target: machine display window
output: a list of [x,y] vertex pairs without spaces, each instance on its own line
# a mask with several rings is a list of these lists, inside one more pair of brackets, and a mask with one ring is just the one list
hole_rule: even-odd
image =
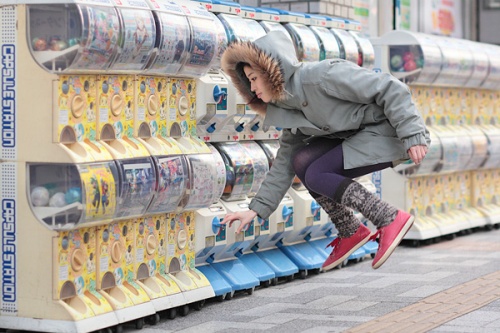
[[118,11],[120,22],[121,32],[120,36],[119,51],[111,67],[114,70],[131,70],[140,71],[145,68],[151,55],[155,45],[156,35],[156,27],[152,12],[148,10],[144,10],[133,8],[119,8]]
[[238,143],[229,142],[225,143],[219,143],[215,145],[224,161],[226,168],[226,183],[222,199],[226,201],[232,201],[244,199],[250,193],[254,179],[254,172],[252,160],[243,147]]
[[143,215],[151,202],[154,194],[156,179],[156,174],[154,170],[153,162],[150,157],[118,160],[119,184],[117,203],[115,218],[123,218]]
[[172,75],[177,74],[180,69],[185,62],[187,57],[187,52],[190,46],[190,27],[187,19],[180,9],[178,13],[165,12],[157,11],[153,12],[156,25],[156,31],[155,54],[148,67],[148,72],[159,74],[167,74]]
[[295,23],[286,23],[284,26],[289,32],[294,42],[295,47],[297,55],[299,61],[307,62],[311,62],[320,60],[320,46],[313,32],[306,25]]
[[217,50],[215,54],[214,58],[211,64],[211,68],[216,70],[220,69],[220,62],[223,54],[227,46],[228,42],[227,35],[224,26],[214,13],[210,12],[208,13],[212,18],[215,28],[217,44]]
[[219,13],[217,16],[223,25],[225,29],[228,41],[230,43],[238,40],[243,41],[247,40],[251,40],[250,32],[246,31],[244,22],[242,17],[234,15],[222,13]]
[[440,75],[435,79],[434,84],[439,85],[451,85],[455,84],[461,86],[465,85],[472,74],[474,62],[473,54],[466,48],[461,46],[461,44],[452,39],[435,36],[436,42],[441,51],[442,57],[442,62]]
[[108,68],[116,53],[118,45],[120,28],[117,13],[113,6],[90,6],[79,4],[48,4],[44,5],[29,5],[29,39],[33,57],[41,66],[52,72],[71,71],[81,71],[104,70]]
[[34,215],[53,230],[65,230],[74,228],[80,223],[84,223],[100,221],[108,221],[115,215],[116,201],[116,190],[115,185],[117,177],[117,172],[115,163],[112,161],[103,163],[77,164],[45,164],[29,163],[28,168],[28,198]]
[[340,51],[338,43],[334,35],[325,27],[321,27],[311,26],[310,28],[316,36],[320,44],[320,60],[338,58],[340,57]]
[[212,154],[192,154],[186,156],[188,162],[189,174],[186,194],[181,203],[181,207],[185,211],[207,207],[217,200],[216,195],[214,190],[216,185],[216,171]]
[[216,26],[211,19],[200,18],[196,17],[191,17],[189,18],[191,29],[192,49],[189,50],[187,60],[179,72],[180,75],[185,75],[197,77],[203,75],[209,70],[213,60],[218,51],[217,48],[218,47]]
[[254,175],[253,179],[252,186],[248,195],[251,196],[255,196],[260,187],[264,180],[269,170],[268,158],[267,158],[266,154],[259,144],[254,141],[242,141],[241,144],[247,152],[248,156],[251,156],[252,160]]
[[340,51],[340,58],[344,59],[353,63],[358,64],[358,58],[359,56],[358,51],[358,47],[354,38],[354,37],[344,30],[332,28],[330,30],[336,38],[339,45]]
[[391,74],[398,78],[403,80],[408,83],[432,84],[440,74],[443,62],[441,50],[434,40],[426,36],[414,33],[416,42],[411,44],[403,44],[390,46],[389,51],[389,62]]
[[359,32],[353,31],[348,31],[353,37],[358,47],[358,65],[366,68],[371,69],[374,67],[375,59],[375,54],[374,49],[372,45],[369,40],[360,36]]
[[148,213],[162,213],[175,212],[179,206],[179,204],[186,191],[188,172],[187,162],[183,155],[178,155],[176,156],[163,156],[155,158],[155,162],[157,175],[157,183],[156,194],[148,210]]

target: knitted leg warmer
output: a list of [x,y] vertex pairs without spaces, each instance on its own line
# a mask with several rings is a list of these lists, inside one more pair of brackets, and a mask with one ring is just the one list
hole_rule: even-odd
[[378,229],[391,223],[396,217],[398,210],[397,208],[382,200],[370,192],[363,186],[357,182],[350,179],[345,179],[339,186],[333,198],[335,201],[359,212],[372,222]]
[[346,238],[350,237],[355,234],[359,227],[360,223],[359,219],[355,216],[352,210],[344,206],[325,196],[321,196],[316,199],[317,203],[322,207],[329,216],[332,222],[335,226],[338,232],[338,237],[342,238]]

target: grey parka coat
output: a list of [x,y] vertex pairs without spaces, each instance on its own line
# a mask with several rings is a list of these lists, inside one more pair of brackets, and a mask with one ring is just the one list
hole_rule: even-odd
[[[242,96],[253,110],[264,116],[264,126],[275,126],[284,129],[280,138],[280,147],[272,166],[257,194],[248,206],[261,217],[266,219],[275,210],[289,188],[295,175],[291,161],[296,151],[305,146],[308,140],[315,136],[323,136],[343,139],[344,167],[347,169],[387,162],[398,162],[409,159],[407,150],[414,145],[430,145],[429,135],[422,118],[412,102],[410,90],[406,85],[388,74],[376,73],[340,59],[333,59],[310,63],[302,63],[298,61],[294,47],[289,38],[282,31],[273,31],[253,42],[234,42],[228,46],[222,58],[222,69],[227,74]],[[256,97],[250,89],[250,83],[242,69],[245,63],[255,69],[259,69],[269,77],[269,88],[273,97],[271,103],[265,103]]]

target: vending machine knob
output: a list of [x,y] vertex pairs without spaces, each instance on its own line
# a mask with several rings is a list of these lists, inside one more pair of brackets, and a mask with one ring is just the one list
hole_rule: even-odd
[[157,242],[155,236],[151,234],[152,235],[148,235],[146,242],[146,252],[149,254],[147,255],[151,255],[156,251],[157,247]]
[[321,207],[317,202],[313,200],[311,203],[311,212],[314,216],[316,213]]
[[78,248],[76,248],[73,252],[70,260],[71,264],[71,268],[72,268],[74,272],[78,272],[82,269],[85,264],[86,257],[82,249]]
[[251,128],[252,132],[253,130],[254,132],[259,130],[260,129],[259,122],[255,123]]
[[220,88],[220,86],[216,85],[215,84],[213,91],[213,97],[214,101],[218,104],[220,104],[222,100],[226,99],[227,93]]
[[178,232],[177,239],[177,245],[180,250],[184,249],[187,243],[188,238],[185,230],[181,230]]
[[236,132],[237,131],[238,132],[242,132],[244,128],[244,125],[241,123],[239,124],[235,127]]
[[123,253],[120,242],[119,241],[115,241],[111,246],[111,258],[114,263],[119,263],[122,259]]
[[188,112],[189,108],[189,103],[187,98],[185,97],[187,96],[181,96],[177,105],[179,113],[183,116]]
[[216,123],[212,123],[212,124],[208,126],[206,130],[207,130],[208,133],[213,133],[216,129]]
[[71,103],[71,109],[72,115],[76,118],[80,118],[82,115],[84,111],[85,102],[84,101],[85,99],[79,94],[77,94],[72,98]]
[[282,216],[285,221],[291,214],[293,214],[293,209],[290,208],[286,206],[284,206],[282,210]]
[[219,223],[222,221],[222,218],[214,217],[212,221],[212,230],[214,234],[218,234],[220,229],[224,227],[225,226]]

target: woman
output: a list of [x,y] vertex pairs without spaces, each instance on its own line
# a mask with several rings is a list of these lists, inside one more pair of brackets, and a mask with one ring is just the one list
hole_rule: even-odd
[[[257,216],[266,219],[276,209],[296,174],[315,199],[330,216],[338,231],[338,236],[331,244],[333,251],[321,267],[325,271],[336,267],[370,239],[379,236],[379,248],[371,266],[376,269],[381,266],[393,252],[413,223],[414,217],[381,200],[352,179],[369,173],[390,167],[409,159],[418,164],[423,160],[430,142],[428,133],[421,117],[412,102],[408,87],[390,75],[373,72],[341,59],[335,59],[312,63],[300,63],[296,57],[294,46],[282,31],[274,31],[253,42],[232,42],[222,56],[222,68],[252,109],[264,116],[264,126],[274,126],[283,128],[278,152],[271,168],[257,194],[252,200],[247,211],[227,214],[221,223],[225,224],[240,220],[239,232]],[[375,235],[354,216],[352,210],[360,212],[376,226],[378,231]]]

